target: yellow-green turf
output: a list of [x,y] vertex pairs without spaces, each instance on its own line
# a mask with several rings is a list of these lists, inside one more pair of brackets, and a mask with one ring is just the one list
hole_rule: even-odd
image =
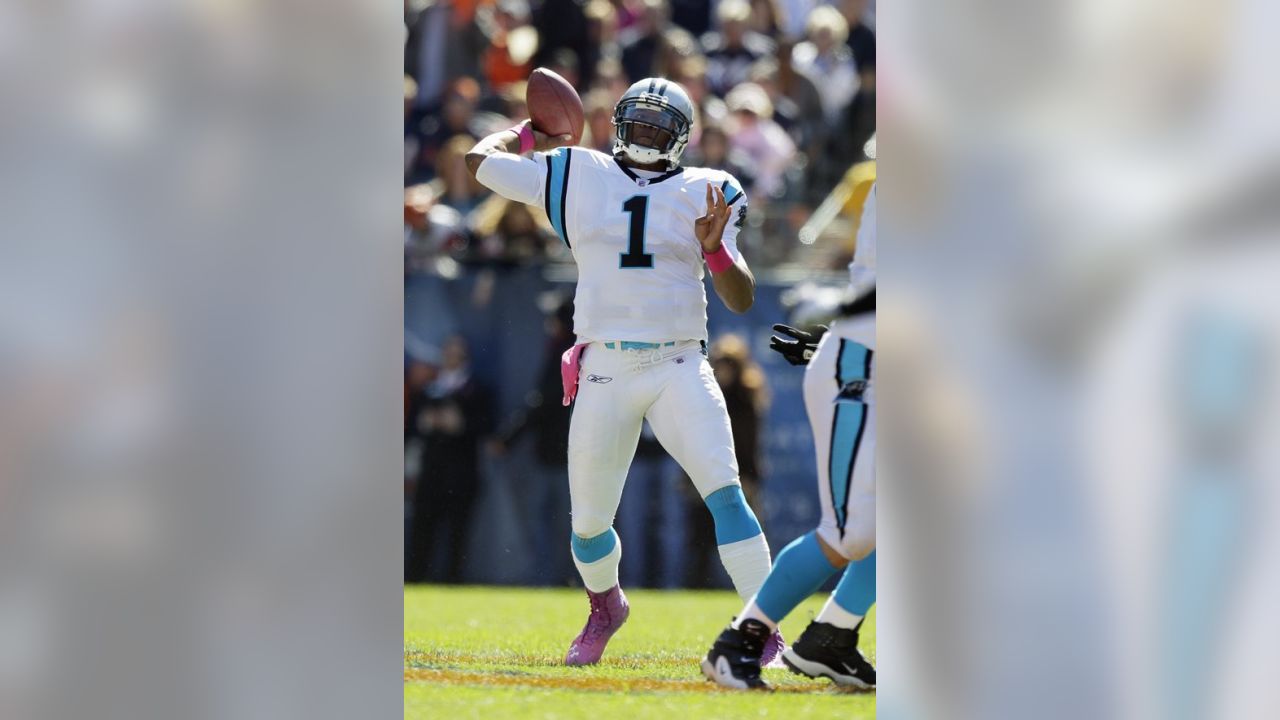
[[[698,664],[715,637],[742,605],[733,592],[656,591],[630,590],[631,618],[612,640],[600,665],[571,669],[563,665],[564,652],[584,622],[589,606],[582,590],[491,587],[408,586],[405,590],[405,718],[555,718],[599,720],[725,718],[770,718],[835,717],[852,720],[875,717],[875,693],[843,693],[826,680],[811,680],[782,669],[765,669],[765,679],[779,689],[774,694],[722,690],[703,680]],[[813,596],[781,624],[784,635],[793,640],[822,606],[824,596]],[[874,662],[876,637],[874,608],[861,633],[861,649]]]

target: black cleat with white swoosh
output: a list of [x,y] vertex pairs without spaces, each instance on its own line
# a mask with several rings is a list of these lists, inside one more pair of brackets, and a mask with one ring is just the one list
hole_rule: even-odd
[[701,664],[703,674],[710,680],[721,686],[736,689],[753,689],[768,690],[770,686],[761,679],[761,669],[760,660],[766,642],[773,632],[763,623],[753,619],[746,619],[739,628],[728,627],[719,636]]
[[810,623],[804,632],[782,655],[783,663],[794,672],[813,678],[826,677],[839,685],[872,691],[876,686],[876,670],[858,650],[858,632],[862,623],[852,629],[839,628],[831,624],[814,621]]

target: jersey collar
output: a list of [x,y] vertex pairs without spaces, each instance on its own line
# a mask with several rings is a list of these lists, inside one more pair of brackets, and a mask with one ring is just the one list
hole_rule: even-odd
[[638,185],[642,187],[658,183],[682,173],[683,168],[678,166],[664,174],[649,178],[640,177],[615,157],[613,159],[620,169]]

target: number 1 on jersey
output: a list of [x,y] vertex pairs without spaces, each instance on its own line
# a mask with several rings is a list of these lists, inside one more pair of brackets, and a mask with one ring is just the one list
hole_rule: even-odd
[[630,198],[623,203],[623,211],[631,215],[630,222],[628,250],[624,253],[620,253],[620,268],[653,268],[653,255],[644,252],[644,238],[646,223],[648,196],[638,195]]

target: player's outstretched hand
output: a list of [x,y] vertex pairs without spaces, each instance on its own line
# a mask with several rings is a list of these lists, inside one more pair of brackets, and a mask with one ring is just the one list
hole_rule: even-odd
[[792,339],[785,339],[775,335],[771,337],[770,348],[779,353],[792,365],[807,365],[812,357],[822,336],[829,329],[825,326],[817,325],[818,332],[809,332],[783,324],[775,324],[771,328],[776,332],[787,336]]
[[719,251],[722,244],[722,235],[731,215],[729,206],[721,189],[708,183],[706,191],[706,198],[707,210],[705,215],[696,219],[695,224],[695,234],[706,254],[713,254]]
[[573,136],[569,134],[558,135],[549,135],[541,132],[532,126],[532,120],[526,120],[521,124],[527,124],[532,131],[535,141],[534,150],[543,152],[571,144]]

